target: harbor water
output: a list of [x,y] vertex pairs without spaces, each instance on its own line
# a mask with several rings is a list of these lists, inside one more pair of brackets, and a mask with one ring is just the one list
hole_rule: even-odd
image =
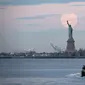
[[0,85],[85,85],[85,77],[80,77],[80,74],[82,66],[85,65],[85,59],[0,59]]

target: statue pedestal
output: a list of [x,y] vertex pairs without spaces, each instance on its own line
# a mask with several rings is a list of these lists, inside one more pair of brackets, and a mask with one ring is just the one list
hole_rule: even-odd
[[72,53],[76,52],[75,47],[75,42],[73,38],[74,37],[70,37],[67,41],[67,45],[66,50],[67,53]]

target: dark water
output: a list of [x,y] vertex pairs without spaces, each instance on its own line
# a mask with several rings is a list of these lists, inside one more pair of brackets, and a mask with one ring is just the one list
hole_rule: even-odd
[[85,62],[85,59],[0,59],[0,85],[85,85],[85,78],[81,78],[80,76],[80,72],[83,64],[84,66]]

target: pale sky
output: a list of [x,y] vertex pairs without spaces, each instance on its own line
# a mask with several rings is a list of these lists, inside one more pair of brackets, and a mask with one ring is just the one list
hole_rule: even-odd
[[35,48],[36,51],[39,52],[44,52],[42,51],[48,52],[52,52],[54,51],[52,47],[50,46],[50,42],[51,42],[55,45],[63,49],[67,48],[66,47],[67,42],[66,42],[68,38],[68,29],[63,26],[61,22],[61,16],[64,14],[75,13],[77,16],[77,24],[73,27],[74,31],[73,32],[73,36],[75,40],[76,49],[81,48],[85,48],[85,37],[84,39],[85,33],[85,4],[84,0],[0,0],[0,52],[14,52],[27,50]]

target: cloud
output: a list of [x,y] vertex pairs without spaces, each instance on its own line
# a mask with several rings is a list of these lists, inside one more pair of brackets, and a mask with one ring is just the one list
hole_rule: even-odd
[[[27,5],[13,6],[9,5],[11,6],[4,6],[5,10],[4,9],[5,21],[5,27],[9,29],[9,28],[11,29],[15,28],[13,29],[19,29],[17,30],[21,31],[25,30],[26,31],[30,29],[34,30],[38,29],[37,30],[53,29],[53,28],[57,29],[64,28],[62,25],[60,19],[61,21],[61,16],[66,13],[75,13],[78,17],[79,20],[78,20],[80,23],[82,22],[81,17],[84,17],[85,15],[85,6],[73,6],[76,5],[81,4],[81,5],[85,3],[82,2],[71,2],[71,3],[55,4],[49,4],[33,5]],[[78,26],[78,28],[81,27],[81,23],[80,26]]]
[[30,17],[26,17],[16,18],[19,19],[43,19],[47,17],[57,16],[56,15],[58,14],[50,14],[48,15],[41,15]]
[[13,0],[0,0],[0,5],[7,5],[11,4],[11,1]]
[[[44,4],[57,3],[64,3],[75,2],[78,1],[76,2],[81,1],[79,0],[70,0],[72,1],[68,0],[0,0],[0,5],[33,5]],[[80,0],[82,1],[84,1],[84,0]]]
[[85,6],[85,2],[70,2],[69,5],[72,6]]
[[68,0],[0,0],[0,5],[32,5],[45,4],[49,4],[54,3],[52,4],[57,3],[71,3],[69,2],[75,3],[79,1],[82,2],[84,2],[84,0],[70,0],[72,1]]
[[[78,3],[65,3],[63,4],[49,4],[35,5],[29,5],[15,6],[10,6],[6,7],[5,12],[10,14],[12,17],[17,18],[30,18],[31,20],[31,17],[36,18],[34,17],[39,18],[37,17],[42,18],[44,17],[47,16],[45,17],[50,16],[56,14],[61,14],[61,15],[65,13],[72,13],[81,14],[79,13],[83,14],[84,13],[85,9],[85,6],[81,6],[83,7],[79,6],[78,7],[76,6],[72,6],[74,5],[78,5]],[[80,3],[83,4],[83,3],[84,2]],[[82,11],[83,13],[81,13]]]

